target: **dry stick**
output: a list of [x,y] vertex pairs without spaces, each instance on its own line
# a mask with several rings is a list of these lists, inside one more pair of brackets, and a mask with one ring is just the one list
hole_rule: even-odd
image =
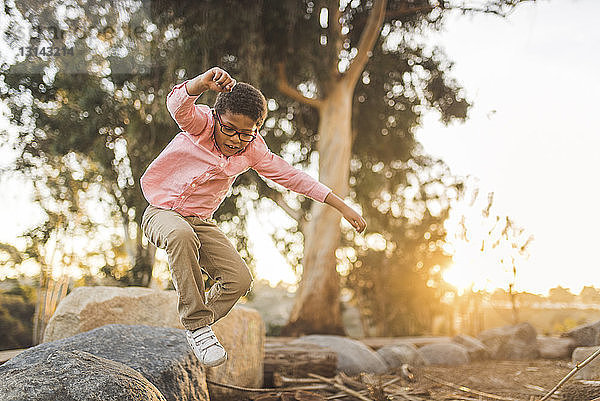
[[541,401],[545,401],[569,379],[578,371],[583,367],[589,363],[600,354],[600,347],[592,354],[586,359],[582,362],[578,364],[551,390],[544,397],[539,400]]
[[447,386],[453,388],[466,392],[498,400],[505,401],[520,401],[513,398],[503,397],[492,394],[471,389],[467,387],[444,381],[433,377],[426,374],[422,375],[430,380]]
[[336,388],[344,391],[351,395],[352,395],[364,401],[375,401],[370,398],[368,398],[357,392],[343,385],[339,384],[332,379],[329,379],[313,373],[309,373],[308,375],[319,379],[325,382],[330,384]]

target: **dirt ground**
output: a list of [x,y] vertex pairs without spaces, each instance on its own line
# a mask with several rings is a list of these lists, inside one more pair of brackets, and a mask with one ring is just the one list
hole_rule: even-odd
[[[424,367],[415,370],[417,382],[406,385],[411,387],[428,390],[430,394],[429,399],[436,400],[470,399],[479,400],[493,399],[464,391],[440,383],[444,381],[457,386],[463,386],[476,391],[488,393],[501,397],[528,401],[532,399],[538,400],[556,385],[572,368],[569,361],[537,360],[531,361],[494,361],[476,362],[469,365],[457,367]],[[459,398],[451,398],[456,395]]]
[[[413,368],[414,380],[398,379],[400,371],[384,375],[364,375],[351,377],[356,381],[374,384],[369,386],[368,398],[375,401],[399,400],[420,401],[456,400],[469,401],[497,400],[512,401],[538,401],[571,371],[572,367],[567,360],[533,360],[529,361],[492,361],[476,362],[463,366],[446,367],[434,366]],[[310,391],[310,394],[298,394],[288,393],[287,396],[280,393],[271,393],[272,397],[265,395],[259,400],[288,400],[317,401],[333,399],[342,400],[358,400],[358,398],[350,397],[332,396],[333,393],[324,391]],[[389,393],[385,396],[381,391],[381,383],[385,383],[396,378],[396,383],[387,387]],[[562,400],[559,390],[551,399]]]

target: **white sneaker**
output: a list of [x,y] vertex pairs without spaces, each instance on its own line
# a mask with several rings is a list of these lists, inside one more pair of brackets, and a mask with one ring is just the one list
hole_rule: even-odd
[[192,331],[186,329],[186,336],[189,344],[200,363],[208,367],[212,367],[217,366],[223,363],[227,360],[227,353],[223,347],[219,342],[211,327],[209,326],[205,326]]

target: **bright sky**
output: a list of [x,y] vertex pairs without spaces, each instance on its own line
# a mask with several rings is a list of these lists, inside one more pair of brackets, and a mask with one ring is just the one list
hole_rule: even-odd
[[[438,123],[434,112],[430,113],[417,134],[426,151],[443,159],[456,175],[470,175],[478,178],[482,189],[495,192],[495,205],[498,213],[508,215],[535,237],[528,260],[519,269],[516,289],[542,293],[559,284],[577,293],[585,284],[600,287],[600,278],[596,272],[600,266],[595,254],[600,224],[600,213],[597,207],[600,191],[595,179],[600,146],[598,102],[595,98],[600,89],[596,75],[600,68],[600,56],[597,51],[600,33],[596,26],[600,3],[595,0],[555,0],[523,5],[506,20],[492,16],[460,17],[449,19],[446,30],[427,43],[439,43],[455,63],[453,75],[465,88],[468,96],[474,103],[468,122],[447,127]],[[283,211],[274,214],[253,216],[250,220],[251,244],[257,263],[257,275],[274,283],[280,280],[293,283],[295,279],[290,268],[273,245],[266,233],[291,223]],[[2,179],[0,195],[0,241],[12,242],[17,235],[40,218],[35,211],[27,212],[23,206],[29,202],[28,184]],[[476,288],[506,287],[506,278],[498,269],[474,259],[474,250],[463,249],[446,276],[451,283],[463,287],[473,282]],[[3,164],[10,163],[8,152],[0,152]]]
[[[583,285],[600,286],[599,263],[596,253],[600,215],[597,207],[600,191],[597,180],[600,145],[598,104],[600,60],[598,49],[600,32],[597,28],[597,17],[600,13],[600,2],[593,0],[553,0],[522,6],[506,20],[490,16],[471,18],[460,17],[450,20],[445,31],[435,39],[455,62],[454,75],[465,87],[474,107],[467,123],[444,127],[431,114],[417,136],[428,152],[440,157],[450,166],[454,174],[476,176],[485,190],[494,191],[496,207],[535,236],[529,259],[519,270],[517,287],[529,291],[544,293],[550,288],[560,285],[578,293]],[[484,278],[494,276],[478,266],[457,265],[447,279],[463,285],[473,279],[478,287],[490,286]]]

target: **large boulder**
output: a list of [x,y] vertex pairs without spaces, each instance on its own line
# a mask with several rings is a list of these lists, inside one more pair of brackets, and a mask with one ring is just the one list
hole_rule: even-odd
[[155,386],[168,401],[209,401],[205,372],[187,343],[184,331],[179,329],[134,325],[107,325],[96,329],[63,339],[45,343],[32,347],[6,362],[2,367],[12,368],[32,366],[41,363],[53,353],[78,350],[128,366],[138,372]]
[[493,359],[504,360],[524,360],[537,358],[539,354],[537,347],[537,334],[535,328],[529,323],[525,322],[516,325],[499,327],[483,331],[478,335],[478,339],[482,341],[489,350]]
[[[575,374],[574,378],[582,380],[600,380],[600,356],[594,359],[585,366]],[[600,347],[597,346],[593,347],[579,347],[574,350],[572,354],[572,361],[573,365],[577,365],[585,360],[600,348]]]
[[0,366],[0,398],[4,401],[20,401],[24,400],[33,401],[86,401],[90,400],[117,401],[165,401],[165,398],[155,386],[138,372],[123,364],[84,352],[75,350],[60,351],[56,349],[47,353],[44,358],[39,358],[34,362],[28,362],[24,359],[20,359],[20,363],[11,363]]
[[[183,328],[179,320],[177,309],[177,295],[175,291],[167,291],[137,287],[78,287],[60,302],[45,331],[44,341],[50,341],[70,336],[109,324],[145,325],[163,327]],[[215,333],[228,352],[228,359],[223,365],[207,369],[207,379],[220,383],[248,387],[261,387],[263,380],[263,364],[265,329],[263,321],[256,310],[237,304],[227,315],[212,326]],[[211,394],[223,397],[235,392],[209,383],[208,387]],[[188,345],[184,337],[183,344]]]
[[461,345],[454,343],[435,343],[426,345],[420,348],[419,352],[428,365],[434,365],[454,366],[470,364],[469,354],[466,348]]
[[537,340],[539,355],[541,358],[548,359],[569,359],[575,347],[575,341],[571,338],[561,338],[546,336],[538,336]]
[[306,335],[292,341],[291,344],[305,343],[319,345],[328,348],[337,354],[338,359],[337,370],[350,375],[356,375],[362,372],[377,373],[375,374],[385,373],[388,369],[386,362],[374,351],[359,341],[351,339],[346,337],[334,335]]
[[184,329],[180,322],[177,310],[177,295],[175,291],[165,291],[140,287],[121,287],[97,286],[95,287],[77,287],[59,303],[44,332],[43,342],[53,341],[109,324],[143,325]]
[[589,347],[593,346],[600,345],[600,321],[595,322],[579,326],[567,332],[562,334],[562,337],[572,338],[575,342],[575,347]]
[[470,360],[473,361],[484,360],[489,359],[490,355],[490,351],[481,341],[476,338],[463,334],[459,334],[452,338],[452,342],[456,343],[464,347],[467,351],[469,355]]
[[400,368],[403,364],[408,364],[412,366],[423,366],[427,364],[414,345],[410,344],[399,344],[397,345],[389,345],[381,347],[376,351],[386,363],[390,369],[395,369]]
[[[228,353],[228,360],[222,365],[207,369],[207,379],[215,382],[246,387],[262,387],[263,382],[265,330],[265,326],[259,313],[252,308],[236,305],[225,318],[220,320],[211,327]],[[211,399],[231,399],[238,400],[240,392],[215,385],[209,382],[208,386]]]

